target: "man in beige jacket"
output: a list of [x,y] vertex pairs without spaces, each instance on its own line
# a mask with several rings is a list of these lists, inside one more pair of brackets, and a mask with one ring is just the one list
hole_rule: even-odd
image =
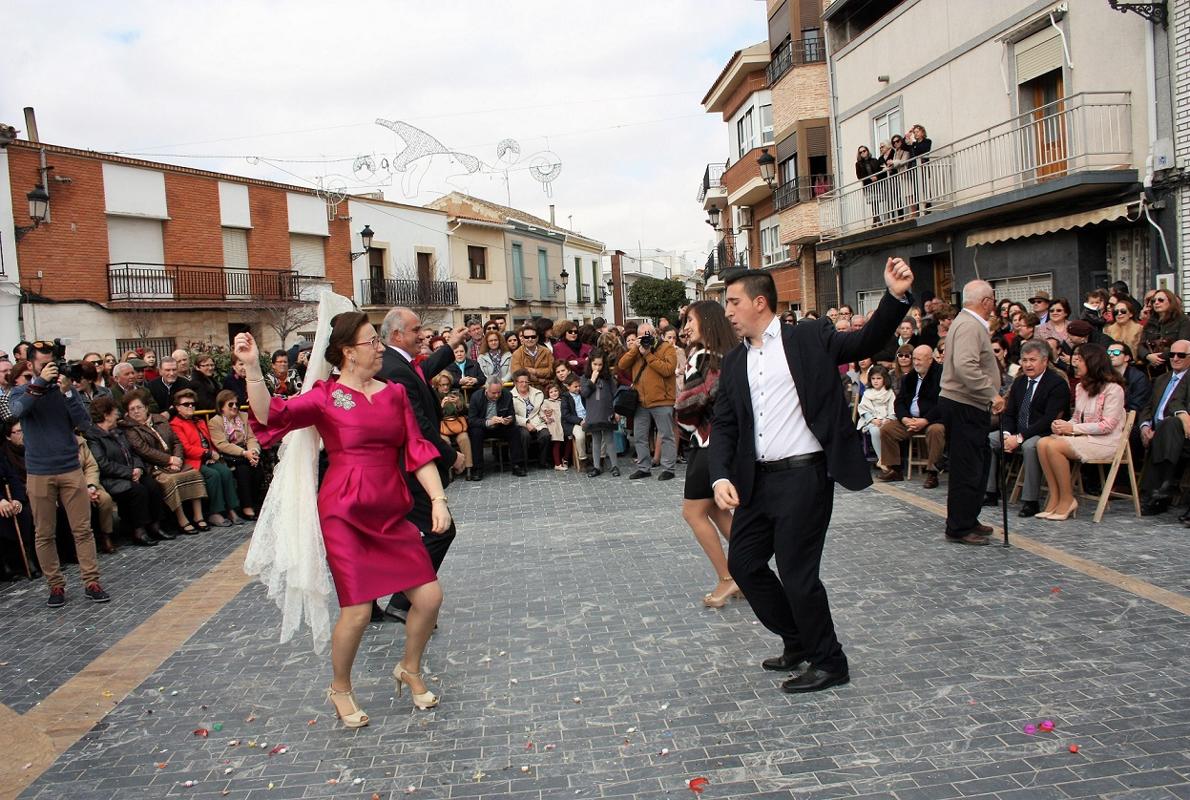
[[988,282],[977,280],[965,284],[963,291],[963,309],[950,326],[944,358],[939,407],[947,431],[950,453],[946,538],[949,542],[973,545],[986,545],[992,528],[979,522],[978,515],[982,502],[990,451],[986,445],[992,415],[1002,412],[1005,403],[998,391],[1000,383],[997,361],[992,349],[988,322],[995,309],[994,291]]

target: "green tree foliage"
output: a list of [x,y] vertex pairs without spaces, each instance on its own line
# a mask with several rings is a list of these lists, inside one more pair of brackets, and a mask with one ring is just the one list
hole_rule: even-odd
[[631,285],[628,292],[628,298],[632,309],[637,315],[647,317],[655,322],[663,315],[672,323],[676,324],[678,309],[688,303],[685,284],[679,279],[661,279],[650,277],[642,277]]

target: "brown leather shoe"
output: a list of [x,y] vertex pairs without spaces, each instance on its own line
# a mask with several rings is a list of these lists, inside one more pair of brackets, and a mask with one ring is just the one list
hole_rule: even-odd
[[938,473],[935,471],[927,471],[923,486],[924,489],[933,489],[939,487]]
[[972,531],[981,535],[990,535],[993,531],[993,527],[981,523],[977,523],[975,527],[972,530]]
[[894,468],[890,469],[886,468],[882,472],[876,479],[883,482],[896,482],[903,481],[904,477],[902,471],[898,468]]
[[114,542],[111,534],[101,532],[97,532],[95,536],[99,551],[105,554],[111,554],[116,552],[117,548]]
[[957,537],[946,535],[946,541],[950,543],[971,545],[976,546],[987,546],[989,542],[988,538],[975,532],[969,532],[963,536]]

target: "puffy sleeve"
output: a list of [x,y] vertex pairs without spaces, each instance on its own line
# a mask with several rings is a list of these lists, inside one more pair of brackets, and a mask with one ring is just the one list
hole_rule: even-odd
[[432,462],[440,455],[437,447],[423,437],[404,386],[397,384],[391,384],[391,389],[396,395],[395,401],[404,422],[399,444],[404,448],[404,469],[408,472],[414,472],[421,467]]
[[313,426],[322,419],[328,392],[326,381],[319,380],[308,390],[301,394],[288,397],[273,396],[270,400],[268,423],[263,425],[252,415],[249,421],[261,446],[266,448],[279,444],[285,435],[293,430]]

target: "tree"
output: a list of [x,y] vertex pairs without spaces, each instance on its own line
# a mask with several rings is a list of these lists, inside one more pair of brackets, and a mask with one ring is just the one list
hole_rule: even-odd
[[629,305],[633,311],[656,322],[660,317],[665,316],[672,322],[676,322],[679,308],[688,303],[684,281],[676,279],[660,279],[646,276],[638,279],[629,287],[628,294]]
[[281,349],[285,348],[288,337],[293,333],[312,324],[318,319],[318,304],[283,300],[281,301],[264,301],[257,306],[256,318],[263,325],[277,334]]

